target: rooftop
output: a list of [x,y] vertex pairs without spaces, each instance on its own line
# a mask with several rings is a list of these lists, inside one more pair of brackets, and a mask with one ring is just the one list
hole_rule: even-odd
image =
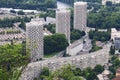
[[86,2],[78,1],[80,2],[75,2],[74,5],[87,5],[87,2]]

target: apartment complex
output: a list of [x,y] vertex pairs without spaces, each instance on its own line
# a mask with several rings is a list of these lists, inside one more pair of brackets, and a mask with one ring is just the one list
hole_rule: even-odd
[[31,55],[31,62],[37,61],[43,58],[43,23],[41,21],[37,22],[35,21],[33,21],[29,23],[26,23],[26,45],[27,51],[30,51]]
[[79,29],[77,30],[85,31],[86,26],[87,22],[87,2],[75,2],[74,5],[74,29]]
[[70,42],[70,11],[68,10],[63,9],[65,10],[57,10],[56,13],[56,33],[61,33],[66,35],[66,39],[67,37],[69,44]]

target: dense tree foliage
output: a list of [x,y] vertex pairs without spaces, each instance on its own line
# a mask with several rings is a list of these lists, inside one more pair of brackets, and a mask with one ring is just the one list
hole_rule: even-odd
[[12,8],[10,7],[15,8],[30,9],[35,9],[46,10],[48,8],[52,8],[56,7],[56,0],[0,0],[0,7],[9,7]]
[[94,40],[96,39],[92,40],[92,49],[88,52],[94,52],[99,50],[103,48],[101,47],[96,45],[96,40]]
[[23,19],[22,19],[20,24],[19,25],[20,28],[24,30],[26,30],[26,25]]
[[55,24],[47,24],[49,25],[44,25],[44,28],[47,28],[50,32],[55,33]]
[[66,38],[64,34],[54,34],[50,36],[45,36],[44,39],[44,53],[46,54],[50,54],[55,52],[59,52],[60,51],[65,50],[68,45],[67,39]]
[[49,10],[45,11],[47,12],[41,12],[39,16],[40,18],[44,18],[46,21],[46,17],[51,17],[55,18],[55,11]]
[[119,17],[120,13],[119,14],[120,7],[118,8],[114,6],[112,7],[108,7],[101,9],[102,10],[98,13],[90,13],[88,14],[88,18],[87,22],[88,20],[87,25],[89,27],[98,28],[102,28],[104,29],[108,28],[106,29],[113,28],[120,28],[120,15]]
[[25,13],[21,10],[16,13],[19,15],[25,15]]
[[109,53],[112,55],[115,54],[115,46],[111,46],[110,49]]
[[70,36],[71,40],[77,40],[81,38],[81,37],[85,35],[85,32],[83,31],[78,30],[74,29],[71,31],[71,38]]
[[14,23],[17,22],[21,22],[23,20],[25,22],[30,22],[31,20],[31,18],[25,17],[23,18],[18,17],[14,18],[11,19],[7,18],[6,18],[2,20],[0,20],[0,27],[4,28],[7,27],[13,27]]
[[[83,77],[87,80],[97,80],[98,79],[96,75],[97,75],[95,71],[94,72],[95,69],[93,69],[89,67],[83,70],[82,70],[79,68],[77,68],[68,64],[69,65],[66,65],[62,67],[61,68],[54,71],[50,71],[49,68],[45,67],[46,68],[43,68],[42,72],[40,74],[38,79],[36,78],[35,80],[45,80],[43,79],[50,80],[85,80],[81,77]],[[96,70],[103,71],[103,70],[101,70],[101,66],[102,68],[103,69],[103,67],[102,66],[98,65],[94,68],[96,68],[97,69]]]
[[111,37],[110,32],[107,32],[95,30],[90,30],[89,33],[89,38],[92,39],[99,41],[105,42],[103,41],[109,41]]
[[12,77],[13,77],[13,73],[16,69],[17,68],[22,67],[20,66],[26,65],[29,61],[29,54],[24,51],[25,47],[25,44],[19,45],[21,44],[17,45],[11,44],[13,45],[10,45],[0,46],[0,78],[1,80],[5,80],[12,79],[13,80]]
[[116,71],[120,66],[120,61],[118,57],[116,56],[118,55],[112,55],[114,56],[110,56],[112,57],[110,61],[112,65],[108,67],[110,68],[109,69],[112,74],[110,75],[109,76],[110,80],[115,77],[116,73]]
[[104,68],[104,67],[100,65],[96,65],[94,69],[94,71],[97,73],[95,74],[99,74],[103,72]]

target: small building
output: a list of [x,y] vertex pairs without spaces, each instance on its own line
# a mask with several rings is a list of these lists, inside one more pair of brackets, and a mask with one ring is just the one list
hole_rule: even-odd
[[111,40],[114,40],[116,36],[117,37],[120,37],[120,31],[114,28],[111,28]]
[[120,48],[120,37],[115,37],[114,41],[115,49],[119,50]]

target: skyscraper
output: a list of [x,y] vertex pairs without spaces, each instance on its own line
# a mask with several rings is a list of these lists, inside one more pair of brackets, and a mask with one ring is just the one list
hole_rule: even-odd
[[27,52],[29,49],[31,56],[31,62],[37,61],[43,58],[43,23],[41,21],[37,22],[36,21],[32,21],[32,22],[26,24],[26,44]]
[[56,33],[60,33],[65,34],[68,41],[70,44],[70,11],[68,10],[62,9],[64,10],[57,10],[56,13]]
[[87,3],[85,2],[75,2],[74,5],[74,29],[79,29],[77,30],[85,31],[86,26],[87,22]]

